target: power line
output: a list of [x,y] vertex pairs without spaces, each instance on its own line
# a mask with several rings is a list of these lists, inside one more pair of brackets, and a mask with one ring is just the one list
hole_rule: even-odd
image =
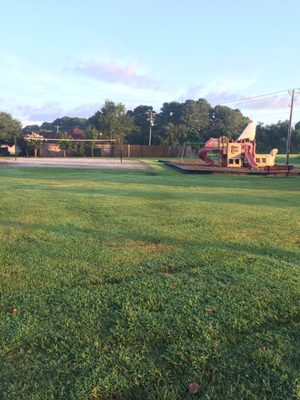
[[239,99],[232,101],[224,103],[221,104],[230,104],[243,102],[251,100],[254,100],[260,98],[267,97],[281,93],[286,93],[287,96],[289,90],[291,90],[292,89],[288,89],[284,90],[275,92],[268,93],[260,95],[253,96]]
[[248,101],[254,100],[260,98],[266,97],[278,94],[283,93],[289,94],[289,91],[296,90],[300,90],[300,89],[287,89],[285,90],[284,90],[273,92],[268,93],[260,95],[253,96],[239,99],[233,101],[227,102],[222,103],[222,105],[238,103]]
[[[287,115],[288,117],[288,111],[284,112],[285,111],[281,112],[265,113],[261,113],[258,111],[254,112],[249,113],[252,115],[257,115],[259,117],[271,116],[276,115]],[[300,112],[300,110],[296,110],[297,111],[293,111],[295,112],[293,113],[298,115]]]

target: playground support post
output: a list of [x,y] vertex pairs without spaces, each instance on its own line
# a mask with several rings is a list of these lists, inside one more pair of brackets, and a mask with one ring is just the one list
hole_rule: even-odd
[[286,165],[290,164],[289,163],[289,158],[291,143],[292,122],[293,111],[294,101],[295,90],[293,89],[291,93],[291,103],[290,114],[288,130],[286,148]]

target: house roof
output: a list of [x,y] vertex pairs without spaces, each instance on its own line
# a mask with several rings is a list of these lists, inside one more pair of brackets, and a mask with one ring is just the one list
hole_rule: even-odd
[[[83,130],[78,128],[73,128],[75,129],[68,130],[64,133],[67,133],[71,138],[76,139],[85,139],[86,137],[86,131]],[[60,138],[60,134],[63,132],[49,131],[41,131],[36,133],[46,139],[56,139]],[[24,132],[24,135],[28,135],[28,132]]]
[[71,130],[68,130],[67,132],[72,138],[77,139],[82,139],[86,138],[86,131],[79,128],[75,128]]

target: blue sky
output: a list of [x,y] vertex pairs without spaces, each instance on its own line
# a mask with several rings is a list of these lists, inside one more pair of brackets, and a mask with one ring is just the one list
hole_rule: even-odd
[[[1,23],[0,28],[0,111],[8,112],[25,123],[47,121],[66,115],[88,117],[101,107],[107,99],[124,104],[129,110],[139,105],[152,105],[158,111],[164,102],[206,98],[212,105],[225,104],[240,109],[255,121],[269,122],[288,119],[289,115],[290,96],[287,92],[242,103],[232,102],[242,98],[300,87],[300,54],[299,50],[300,28],[300,0],[215,0],[211,2],[199,0],[187,0],[180,2],[165,0],[146,2],[134,0],[121,1],[81,0],[0,0]],[[294,120],[300,120],[300,94],[295,104]]]

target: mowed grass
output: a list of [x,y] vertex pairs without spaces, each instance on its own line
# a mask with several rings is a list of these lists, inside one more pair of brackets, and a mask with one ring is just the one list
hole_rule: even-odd
[[[0,175],[0,308],[0,400],[29,400],[70,399],[74,400],[113,399],[201,399],[205,400],[232,399],[282,400],[300,398],[300,303],[299,288],[300,276],[299,199],[300,177],[261,177],[184,175],[153,162],[153,171],[115,171],[66,169],[0,168]],[[197,383],[199,388],[196,394],[189,393],[189,383]]]
[[[289,157],[289,164],[295,165],[293,166],[296,168],[300,168],[300,155],[298,154],[291,154]],[[286,155],[280,154],[276,157],[276,163],[281,164],[285,164],[286,162]]]

